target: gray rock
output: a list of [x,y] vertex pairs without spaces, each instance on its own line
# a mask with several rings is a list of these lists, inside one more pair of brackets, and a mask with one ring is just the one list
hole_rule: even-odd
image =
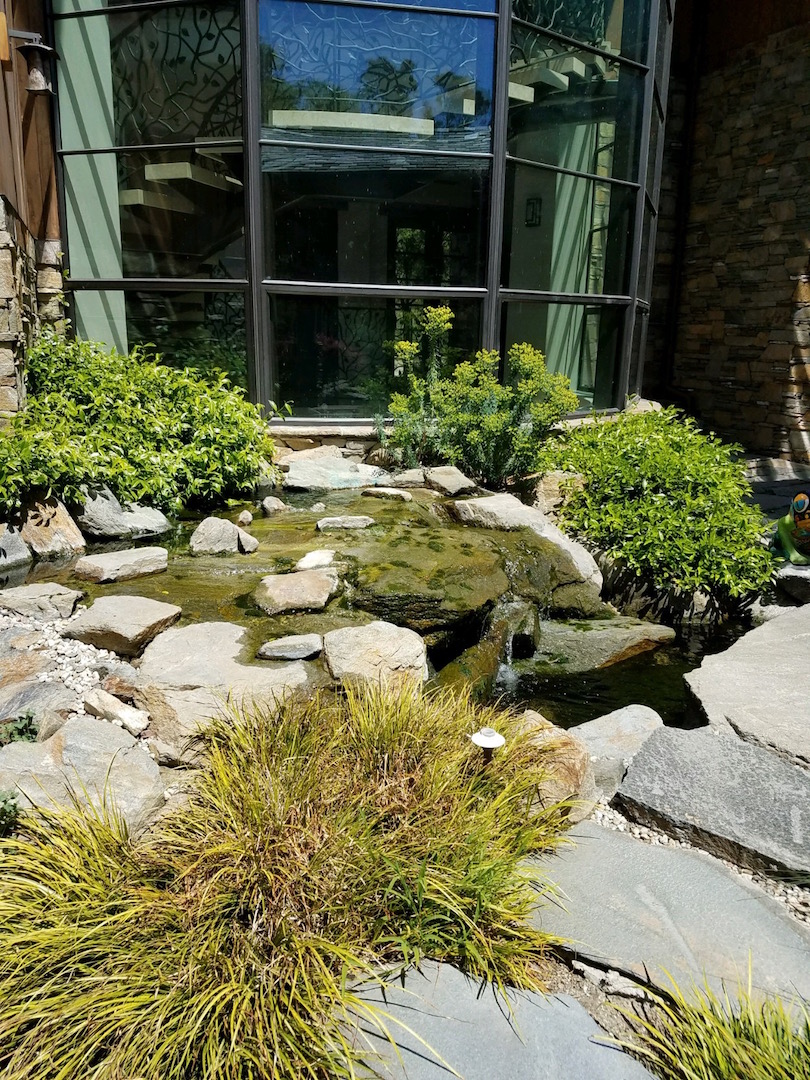
[[333,490],[359,488],[385,481],[390,477],[384,469],[348,460],[342,456],[339,447],[323,446],[308,450],[291,453],[284,458],[285,473],[283,479],[283,486],[288,489],[299,490]]
[[339,589],[339,579],[336,571],[329,569],[296,571],[285,574],[273,574],[263,577],[252,595],[253,601],[269,615],[277,615],[285,612],[322,610]]
[[581,474],[559,470],[552,470],[542,476],[538,482],[535,491],[535,506],[544,513],[553,516],[565,500],[568,491],[582,490],[585,480]]
[[357,1039],[366,1041],[371,1052],[368,1065],[386,1080],[445,1080],[454,1075],[470,1080],[651,1080],[651,1075],[643,1066],[602,1040],[605,1034],[579,1003],[569,996],[507,990],[506,999],[489,986],[467,976],[450,965],[425,960],[419,970],[409,969],[403,979],[392,980],[383,987],[367,985],[359,990],[362,1002],[382,1008],[391,1041],[365,1019],[357,1022]]
[[597,798],[593,769],[587,748],[574,732],[566,731],[554,725],[535,710],[526,710],[522,716],[524,728],[531,735],[531,743],[540,753],[547,768],[547,775],[537,788],[537,801],[540,806],[547,808],[563,801],[568,802],[567,817],[570,822],[577,822],[590,815],[594,808]]
[[724,727],[729,725],[744,739],[772,749],[801,764],[810,765],[810,726],[808,722],[810,694],[810,606],[806,605],[789,611],[744,635],[723,653],[705,657],[699,668],[684,676],[687,688],[700,715],[713,726]]
[[602,576],[592,556],[583,546],[570,539],[546,518],[538,509],[526,506],[512,495],[502,494],[493,496],[460,501],[450,504],[451,513],[461,522],[474,527],[512,531],[523,529],[532,535],[534,545],[547,565],[551,603],[554,609],[561,612],[569,611],[585,615],[601,613],[603,607],[600,597]]
[[303,660],[317,657],[321,653],[323,646],[323,639],[321,635],[315,634],[306,634],[302,635],[291,635],[269,641],[263,644],[257,652],[257,658],[269,660]]
[[253,516],[251,512],[247,510],[243,510],[238,516],[237,523],[240,527],[247,527],[251,525],[253,521]]
[[346,515],[319,519],[316,526],[319,531],[364,529],[375,524],[375,519],[364,515]]
[[366,488],[361,492],[361,496],[383,499],[406,502],[412,501],[413,497],[407,490],[381,486],[373,488]]
[[85,542],[79,529],[63,504],[53,497],[39,501],[31,502],[23,508],[22,516],[21,537],[38,558],[53,559],[69,558],[85,549]]
[[32,562],[33,557],[19,530],[5,523],[0,523],[0,575],[6,571],[26,566]]
[[322,512],[326,509],[326,505],[322,502],[314,502],[310,508],[310,512]]
[[172,530],[172,525],[161,511],[136,504],[132,504],[124,508],[114,494],[105,486],[89,494],[83,506],[76,515],[76,521],[83,533],[100,538],[118,538],[129,539],[162,535]]
[[295,570],[302,570],[319,569],[327,567],[333,564],[335,557],[335,551],[330,549],[320,549],[308,553],[299,560],[295,566]]
[[274,514],[290,508],[288,504],[284,502],[280,499],[274,496],[267,496],[262,500],[261,505],[262,511],[265,516],[270,516]]
[[254,552],[259,546],[258,540],[230,521],[215,517],[208,517],[202,521],[191,536],[189,544],[191,553],[195,555],[215,555],[243,553],[248,554]]
[[63,628],[63,636],[81,641],[101,649],[106,649],[124,656],[135,656],[158,634],[169,628],[181,616],[182,608],[144,597],[125,595],[99,597],[89,609],[81,613]]
[[85,556],[79,559],[72,571],[76,577],[98,583],[103,583],[128,580],[165,571],[168,565],[168,551],[161,547],[142,547],[117,551],[113,551]]
[[37,718],[37,742],[44,742],[64,726],[68,717],[52,709],[43,709]]
[[565,950],[669,990],[668,972],[688,991],[693,980],[701,984],[704,977],[717,993],[725,982],[730,992],[747,985],[750,957],[755,993],[807,998],[810,993],[810,930],[787,914],[785,908],[754,884],[702,852],[676,847],[652,845],[627,834],[584,821],[569,834],[577,846],[561,848],[558,856],[538,864],[542,874],[559,888],[561,903],[539,908],[535,916],[537,925],[570,941]]
[[149,723],[149,713],[126,704],[97,686],[86,693],[83,700],[85,710],[88,714],[121,726],[133,736],[137,736],[145,730]]
[[423,682],[428,676],[425,642],[414,631],[382,621],[376,621],[361,627],[345,627],[327,633],[324,637],[324,655],[331,674],[336,679],[366,679],[377,682],[400,678],[412,679]]
[[0,686],[0,720],[11,719],[30,713],[38,721],[40,716],[47,712],[69,713],[75,711],[79,703],[77,693],[67,688],[60,680],[46,681],[31,678]]
[[541,621],[537,652],[530,662],[538,674],[573,674],[607,667],[674,641],[676,636],[671,628],[622,616],[606,619],[578,620],[570,623],[562,621]]
[[603,797],[610,799],[616,792],[630,763],[641,747],[655,730],[663,726],[663,719],[653,710],[645,705],[630,705],[577,726],[573,732],[589,751],[597,788]]
[[776,586],[789,596],[803,604],[810,604],[810,565],[806,566],[787,564],[779,569],[776,576]]
[[10,611],[22,616],[46,620],[66,618],[70,616],[78,603],[83,597],[82,593],[51,582],[45,582],[21,586],[0,591],[0,609]]
[[810,873],[810,774],[768,751],[727,734],[706,729],[687,731],[662,727],[650,736],[635,756],[615,798],[629,816],[642,823],[658,827],[677,838],[689,840],[716,855],[753,868],[763,867]]
[[190,689],[175,689],[147,684],[135,688],[133,698],[138,708],[149,715],[150,721],[145,736],[150,746],[155,747],[159,764],[169,766],[198,764],[200,760],[200,751],[194,740],[206,729],[213,718],[225,715],[229,707],[225,691],[201,687]]
[[440,467],[426,469],[424,475],[427,486],[447,496],[455,498],[462,495],[474,493],[477,489],[477,484],[464,475],[460,470],[453,466],[442,466]]
[[71,806],[71,794],[81,803],[99,806],[104,803],[116,809],[132,831],[138,832],[162,805],[164,788],[157,765],[142,746],[128,733],[115,725],[88,717],[70,718],[53,736],[41,743],[13,743],[0,749],[0,788],[17,792],[23,806],[32,805],[48,808]]
[[422,468],[415,468],[392,475],[390,479],[391,483],[398,488],[421,487],[425,487],[425,470]]

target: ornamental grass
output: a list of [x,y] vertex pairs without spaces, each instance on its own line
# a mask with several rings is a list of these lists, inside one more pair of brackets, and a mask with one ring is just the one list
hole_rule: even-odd
[[[355,1076],[367,1049],[357,1032],[357,1018],[387,1031],[385,1013],[365,1003],[357,984],[425,956],[450,961],[479,978],[533,989],[539,985],[538,962],[553,939],[530,924],[529,913],[547,887],[525,864],[526,857],[553,849],[560,839],[564,808],[539,809],[534,795],[546,772],[542,755],[522,730],[518,714],[474,705],[463,695],[365,687],[286,701],[280,713],[254,708],[217,719],[205,736],[205,766],[195,779],[188,802],[135,842],[111,810],[29,813],[15,835],[0,841],[0,1072],[4,1080],[274,1080]],[[487,768],[467,736],[481,726],[497,726],[508,743]]]

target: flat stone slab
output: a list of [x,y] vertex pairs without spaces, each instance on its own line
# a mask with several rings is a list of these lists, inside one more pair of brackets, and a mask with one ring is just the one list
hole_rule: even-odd
[[802,764],[810,766],[810,604],[786,612],[747,633],[723,653],[705,657],[699,668],[683,677],[699,711],[709,724],[722,727],[729,725],[744,739],[770,748]]
[[121,726],[132,735],[137,737],[147,728],[149,721],[148,713],[125,703],[99,687],[95,687],[86,693],[83,700],[85,711],[89,714]]
[[724,981],[732,993],[741,985],[747,985],[750,955],[754,988],[761,994],[780,994],[788,998],[810,996],[810,931],[760,888],[702,852],[684,848],[651,845],[628,834],[604,828],[591,821],[580,823],[569,835],[577,846],[561,848],[558,856],[542,861],[542,870],[561,890],[560,905],[546,905],[535,910],[535,921],[542,929],[569,939],[569,951],[668,990],[667,971],[688,991],[691,981],[702,982],[704,974],[716,992]]
[[79,704],[77,694],[59,680],[49,681],[40,680],[35,677],[13,682],[4,682],[0,686],[0,720],[13,719],[30,712],[37,721],[46,713],[56,712],[67,713],[75,710]]
[[623,616],[617,616],[609,619],[583,619],[570,622],[560,621],[541,621],[538,647],[531,664],[539,674],[572,674],[604,668],[673,642],[676,636],[672,628]]
[[810,872],[810,773],[764,749],[744,742],[732,734],[705,729],[688,731],[661,727],[651,735],[635,756],[615,797],[626,814],[639,822],[661,828],[670,835],[693,842],[712,853],[745,866]]
[[5,571],[25,566],[32,562],[33,557],[19,530],[5,523],[0,523],[0,575]]
[[454,498],[466,494],[474,493],[477,489],[476,482],[468,478],[456,466],[441,466],[426,469],[424,473],[426,485],[444,495]]
[[257,658],[269,660],[301,660],[314,658],[320,655],[323,647],[323,639],[321,635],[315,634],[304,634],[302,635],[290,635],[272,640],[265,643],[260,647],[257,653]]
[[283,461],[284,471],[283,488],[298,490],[335,490],[360,488],[389,480],[389,474],[381,468],[360,463],[344,458],[337,447],[325,446],[288,454]]
[[365,529],[375,524],[375,520],[371,517],[363,515],[347,515],[343,516],[336,516],[319,519],[316,526],[319,531]]
[[155,637],[175,623],[183,611],[180,607],[143,597],[122,595],[99,597],[89,609],[81,613],[63,628],[62,635],[125,656],[135,656]]
[[336,571],[329,569],[313,569],[296,571],[284,574],[273,574],[263,577],[252,595],[253,601],[269,615],[278,615],[286,612],[305,611],[321,611],[338,591],[340,583]]
[[251,554],[257,550],[259,545],[258,540],[236,524],[226,519],[215,517],[208,517],[199,524],[190,538],[189,547],[193,555]]
[[46,620],[62,619],[70,616],[78,603],[83,597],[83,593],[52,582],[44,582],[10,588],[0,591],[0,610],[6,610],[22,616]]
[[789,596],[803,604],[810,604],[810,565],[803,566],[799,565],[786,564],[776,573],[776,586]]
[[396,1048],[367,1021],[360,1023],[358,1037],[367,1039],[373,1053],[368,1062],[385,1080],[448,1080],[455,1075],[468,1080],[647,1080],[652,1076],[641,1064],[605,1042],[607,1036],[579,1003],[567,995],[546,996],[536,992],[508,991],[508,1002],[489,985],[485,986],[449,965],[424,960],[420,970],[410,969],[402,980],[391,981],[385,987],[363,988],[360,992],[364,1002],[376,1004],[388,1014],[385,1021]]
[[596,787],[605,798],[612,798],[618,788],[631,761],[652,733],[663,726],[663,719],[652,709],[643,705],[633,704],[577,726],[572,731],[588,750],[593,768]]
[[73,570],[75,577],[99,583],[104,583],[127,580],[166,571],[168,564],[168,551],[161,547],[142,547],[96,554],[82,557],[78,560]]
[[324,637],[324,655],[331,674],[337,680],[367,679],[376,682],[406,678],[422,682],[428,677],[425,643],[415,631],[383,621],[376,621],[361,627],[345,627],[327,633]]
[[33,502],[24,507],[22,513],[21,537],[38,558],[57,559],[68,558],[85,549],[85,541],[78,527],[63,504],[55,498],[49,498],[39,502]]
[[425,470],[422,468],[414,468],[395,474],[390,477],[391,483],[398,488],[417,488],[425,486]]
[[299,560],[296,564],[295,569],[299,570],[321,569],[329,566],[333,564],[336,552],[330,549],[320,549],[308,553]]
[[407,490],[396,488],[379,486],[381,487],[370,488],[364,489],[361,493],[362,496],[396,501],[409,502],[413,500],[412,494]]

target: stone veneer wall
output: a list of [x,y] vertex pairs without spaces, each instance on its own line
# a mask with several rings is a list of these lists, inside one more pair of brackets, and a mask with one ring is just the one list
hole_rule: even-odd
[[673,389],[691,403],[708,426],[756,451],[810,462],[810,125],[810,24],[804,24],[741,49],[721,68],[700,80],[690,207]]
[[0,194],[0,426],[5,423],[23,406],[25,395],[24,367],[26,351],[39,327],[43,325],[53,325],[60,329],[64,328],[63,284],[59,241],[36,241],[17,216],[8,200]]

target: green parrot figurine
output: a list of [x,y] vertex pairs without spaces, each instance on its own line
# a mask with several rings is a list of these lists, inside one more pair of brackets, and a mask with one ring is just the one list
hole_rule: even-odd
[[799,493],[793,498],[790,509],[777,523],[777,538],[783,554],[794,565],[810,565],[810,496],[805,493]]

